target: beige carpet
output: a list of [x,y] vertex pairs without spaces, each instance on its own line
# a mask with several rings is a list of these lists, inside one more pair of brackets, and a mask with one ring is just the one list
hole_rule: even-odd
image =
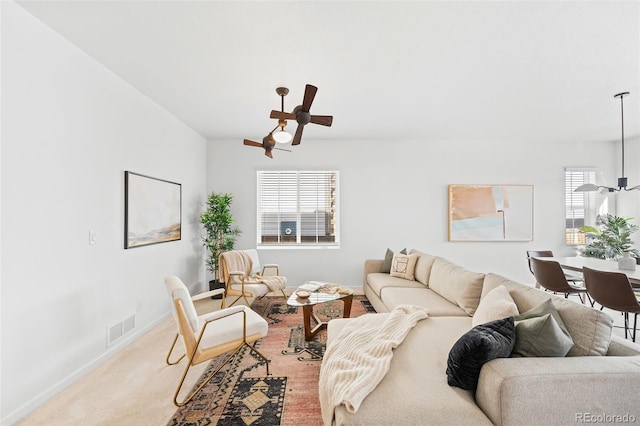
[[[170,317],[89,374],[63,391],[17,424],[22,426],[41,425],[45,426],[70,425],[141,425],[165,425],[177,410],[173,403],[173,393],[183,371],[184,363],[171,367],[166,365],[165,358],[176,330],[173,318]],[[197,310],[201,312],[219,308],[220,300],[207,300],[197,302]],[[194,382],[209,363],[204,363],[192,370]],[[184,350],[181,342],[176,346],[176,351]]]

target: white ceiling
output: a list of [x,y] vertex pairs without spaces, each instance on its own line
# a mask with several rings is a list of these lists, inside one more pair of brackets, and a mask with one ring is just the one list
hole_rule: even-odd
[[428,141],[501,141],[549,143],[578,140],[588,142],[619,140],[620,130],[620,104],[612,96],[624,90],[632,93],[625,100],[626,137],[631,138],[640,134],[640,1],[574,1],[407,1],[18,1],[20,5],[206,138],[261,140],[277,123],[269,118],[270,109],[281,109],[275,87],[286,86],[291,90],[284,103],[288,112],[301,102],[306,82],[320,87],[310,112],[335,117],[331,128],[307,124],[303,139],[352,139],[377,140],[414,139]]

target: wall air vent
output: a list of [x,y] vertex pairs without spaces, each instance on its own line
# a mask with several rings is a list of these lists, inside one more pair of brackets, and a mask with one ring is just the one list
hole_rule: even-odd
[[106,346],[109,347],[115,343],[124,336],[135,328],[135,314],[134,314],[115,324],[106,328],[107,338]]

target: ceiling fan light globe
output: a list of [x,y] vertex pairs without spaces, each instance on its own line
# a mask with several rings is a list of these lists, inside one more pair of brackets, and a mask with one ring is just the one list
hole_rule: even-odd
[[273,135],[273,139],[278,143],[283,143],[281,144],[289,143],[293,138],[291,134],[283,130],[272,133],[274,134]]

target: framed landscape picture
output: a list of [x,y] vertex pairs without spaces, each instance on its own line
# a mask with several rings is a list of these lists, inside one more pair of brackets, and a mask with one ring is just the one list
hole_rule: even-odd
[[147,176],[125,170],[125,249],[172,241],[181,240],[181,184]]
[[533,185],[449,185],[449,241],[531,241],[533,237]]

